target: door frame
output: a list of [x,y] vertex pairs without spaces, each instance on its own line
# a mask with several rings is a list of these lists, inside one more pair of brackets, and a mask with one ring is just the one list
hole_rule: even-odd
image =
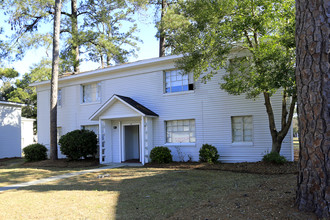
[[125,128],[127,126],[136,126],[137,124],[138,128],[139,146],[139,162],[142,162],[141,154],[142,150],[141,148],[142,144],[141,135],[141,128],[140,123],[123,123],[121,126],[121,145],[120,143],[121,151],[121,162],[124,162],[125,160]]

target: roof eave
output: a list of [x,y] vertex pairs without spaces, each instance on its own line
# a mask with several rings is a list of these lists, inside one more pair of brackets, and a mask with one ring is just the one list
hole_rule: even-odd
[[[176,60],[184,56],[180,55],[172,55],[170,56],[153,58],[137,61],[130,63],[122,64],[101,69],[94,70],[77,74],[76,75],[72,75],[61,78],[59,78],[59,82],[77,78],[91,76],[89,75],[100,74],[106,72],[110,72],[114,71],[127,69],[151,64],[155,63],[159,63],[174,60]],[[29,84],[31,86],[37,86],[50,84],[50,80],[45,81],[37,82]]]

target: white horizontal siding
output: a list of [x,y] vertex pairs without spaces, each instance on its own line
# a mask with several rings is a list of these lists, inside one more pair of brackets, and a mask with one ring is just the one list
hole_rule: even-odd
[[128,117],[136,117],[141,116],[137,112],[129,107],[125,104],[119,101],[115,101],[108,110],[105,111],[102,115],[102,117],[109,118],[122,118],[123,116]]
[[39,91],[37,94],[37,106],[38,104],[37,113],[37,124],[38,130],[37,128],[38,136],[38,141],[40,144],[44,144],[45,146],[49,148],[50,140],[50,91],[48,90],[42,90],[44,91]]
[[1,105],[0,103],[0,158],[13,157],[21,157],[21,107],[12,106],[8,105]]
[[[200,82],[195,83],[195,90],[181,93],[164,94],[163,77],[163,70],[175,68],[173,63],[164,63],[159,66],[152,66],[100,75],[94,78],[85,78],[79,82],[79,78],[59,84],[62,90],[62,106],[58,111],[58,123],[65,132],[80,128],[80,126],[95,123],[90,121],[89,117],[97,110],[110,98],[115,94],[126,96],[131,98],[158,114],[159,117],[152,119],[152,142],[152,147],[148,145],[148,150],[155,146],[162,146],[166,143],[165,132],[165,121],[169,120],[190,119],[195,119],[196,125],[196,144],[192,146],[184,146],[180,148],[183,154],[192,156],[193,160],[198,160],[199,148],[205,143],[212,144],[218,148],[221,160],[225,162],[244,161],[259,161],[263,155],[271,150],[271,139],[263,97],[254,100],[248,99],[243,96],[232,96],[220,89],[221,76],[224,72],[214,76],[211,81],[204,84]],[[253,119],[253,146],[232,146],[231,116],[251,115]],[[94,81],[101,81],[101,103],[87,104],[81,104],[80,84]],[[41,118],[48,118],[49,111],[39,111],[39,101],[43,104],[45,95],[38,91],[38,130],[48,130],[45,123],[39,123],[39,113]],[[271,99],[277,123],[279,126],[281,111],[281,96],[279,92]],[[284,141],[281,153],[289,159],[292,159],[291,132]],[[108,115],[128,114],[127,109],[123,108],[118,102],[109,109]],[[113,152],[113,157],[118,158],[120,154],[119,149],[119,141],[112,137],[111,142],[114,147]],[[176,147],[171,147],[172,152],[178,160]],[[119,136],[118,130],[112,130],[114,137]],[[112,121],[114,126],[120,121]],[[40,137],[44,134],[39,132]]]

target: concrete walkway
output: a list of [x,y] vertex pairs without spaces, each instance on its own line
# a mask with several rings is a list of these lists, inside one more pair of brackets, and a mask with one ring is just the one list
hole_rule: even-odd
[[33,181],[16,184],[2,187],[0,187],[0,193],[5,191],[29,186],[41,184],[62,179],[64,179],[80,175],[88,173],[92,173],[97,172],[104,170],[121,167],[128,166],[142,166],[141,164],[125,163],[114,163],[112,164],[107,164],[106,166],[98,168],[93,169],[85,170],[69,173],[51,177],[41,179]]

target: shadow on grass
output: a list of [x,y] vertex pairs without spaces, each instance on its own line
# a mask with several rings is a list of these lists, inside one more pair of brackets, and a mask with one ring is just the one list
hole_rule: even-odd
[[24,159],[18,158],[16,159],[1,160],[0,171],[0,187],[15,184],[46,178],[63,174],[82,170],[96,168],[100,166],[88,167],[71,168],[63,167],[42,167],[30,166],[26,164]]
[[[261,175],[242,173],[236,173],[219,171],[185,170],[151,169],[141,167],[137,168],[132,167],[107,170],[97,173],[92,173],[61,180],[44,185],[37,185],[18,189],[18,191],[48,192],[55,191],[91,191],[107,193],[112,192],[119,192],[119,198],[112,198],[117,200],[115,219],[152,219],[167,218],[179,210],[190,206],[197,205],[202,201],[217,198],[224,198],[230,193],[237,192],[243,195],[248,188],[253,187],[272,177]],[[98,178],[100,176],[106,176],[110,173],[110,177]],[[115,216],[107,216],[112,219]]]

